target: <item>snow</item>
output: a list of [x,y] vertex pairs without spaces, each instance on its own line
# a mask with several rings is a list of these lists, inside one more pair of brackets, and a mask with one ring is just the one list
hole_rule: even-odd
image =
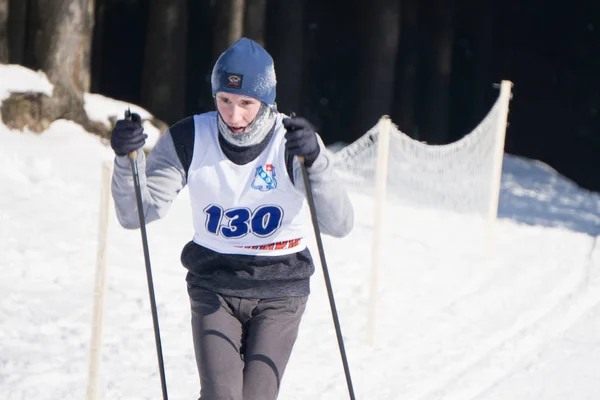
[[4,65],[0,64],[0,102],[7,98],[12,92],[24,92],[33,91],[52,96],[54,86],[49,82],[47,77],[43,71],[38,71],[36,72],[18,65]]
[[[389,205],[388,235],[380,273],[374,345],[367,341],[372,219],[373,197],[351,192],[357,218],[355,229],[346,239],[323,237],[324,245],[357,399],[594,400],[600,398],[600,246],[600,195],[583,190],[541,162],[505,155],[500,206],[493,256],[465,249],[458,226],[430,228],[439,215],[412,214],[411,218],[394,204]],[[0,124],[0,294],[0,400],[84,399],[88,380],[103,163],[112,161],[112,152],[105,142],[69,121],[55,121],[44,134],[13,131]],[[100,389],[102,399],[159,399],[161,395],[150,307],[139,230],[127,231],[119,226],[111,209],[108,236],[108,256]],[[170,399],[196,399],[199,387],[191,340],[189,306],[185,284],[185,271],[179,260],[181,248],[192,236],[188,193],[184,188],[165,219],[147,225],[169,395]],[[279,399],[348,399],[348,393],[321,269],[317,269],[311,284],[312,292],[296,346],[282,382]],[[0,99],[12,88],[46,91],[48,82],[18,68],[0,66]],[[92,95],[86,97],[87,109],[99,121],[121,114],[127,104]],[[426,231],[428,241],[418,234]]]
[[161,132],[152,124],[147,120],[153,117],[148,111],[136,105],[108,98],[98,94],[86,93],[84,99],[85,102],[84,107],[89,118],[93,121],[102,123],[106,126],[111,126],[118,119],[123,118],[124,112],[128,107],[132,113],[138,113],[143,121],[144,132],[149,135],[146,141],[145,149],[150,150],[154,145],[160,136]]

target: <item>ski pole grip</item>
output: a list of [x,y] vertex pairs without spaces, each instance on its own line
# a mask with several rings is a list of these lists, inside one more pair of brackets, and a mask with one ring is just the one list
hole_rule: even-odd
[[[132,113],[129,107],[128,108],[125,112],[125,119],[140,123],[140,119],[139,115],[135,114]],[[134,161],[137,157],[137,150],[135,150],[130,153],[129,154],[129,158]]]
[[[297,156],[298,161],[302,164],[304,164],[305,160],[305,157],[303,156]],[[296,118],[296,113],[292,111],[290,114],[290,118]]]

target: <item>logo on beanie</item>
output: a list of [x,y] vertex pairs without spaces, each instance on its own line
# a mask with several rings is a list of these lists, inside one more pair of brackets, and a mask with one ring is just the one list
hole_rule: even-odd
[[266,164],[258,167],[256,171],[255,177],[251,185],[252,188],[262,191],[268,191],[277,188],[277,182],[275,178],[276,174],[275,171],[275,167],[271,164]]
[[242,85],[243,77],[243,75],[239,74],[232,74],[228,73],[227,72],[226,77],[225,87],[237,89],[241,89]]

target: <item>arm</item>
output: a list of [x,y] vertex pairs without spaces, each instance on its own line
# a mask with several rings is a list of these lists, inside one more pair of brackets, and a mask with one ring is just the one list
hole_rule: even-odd
[[[147,223],[154,221],[165,216],[172,202],[179,192],[186,185],[186,173],[177,155],[170,132],[168,129],[159,139],[155,146],[146,159],[143,151],[138,151],[137,159],[140,183],[145,219]],[[117,218],[123,227],[129,229],[139,228],[139,222],[132,170],[128,155],[115,157],[112,185],[112,193],[115,204]]]
[[[336,237],[343,237],[349,234],[352,229],[354,222],[354,214],[352,205],[344,187],[334,170],[333,166],[333,162],[320,137],[318,137],[320,149],[319,154],[311,166],[307,168],[307,171],[313,195],[319,227],[323,233]],[[294,157],[293,166],[293,170],[295,186],[301,191],[305,193],[304,181],[302,175],[301,165],[296,157]]]

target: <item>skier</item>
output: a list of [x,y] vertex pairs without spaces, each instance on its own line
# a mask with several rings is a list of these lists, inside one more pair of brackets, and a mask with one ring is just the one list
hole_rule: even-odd
[[[309,292],[309,280],[314,271],[313,260],[305,240],[313,233],[298,156],[303,157],[311,184],[320,230],[337,238],[347,235],[353,227],[353,208],[333,169],[332,162],[321,139],[306,119],[286,116],[278,112],[276,106],[276,77],[272,58],[259,44],[243,37],[221,54],[214,66],[211,79],[212,91],[217,111],[187,117],[170,127],[159,139],[147,158],[142,151],[136,151],[146,223],[164,217],[171,203],[184,186],[188,186],[192,208],[193,239],[182,249],[181,262],[188,271],[186,278],[191,307],[193,341],[200,380],[200,399],[264,400],[277,398],[283,374],[297,336]],[[147,136],[138,122],[125,119],[116,122],[111,138],[111,145],[115,153],[112,193],[120,224],[127,229],[139,228],[133,177],[127,155],[143,147]]]

